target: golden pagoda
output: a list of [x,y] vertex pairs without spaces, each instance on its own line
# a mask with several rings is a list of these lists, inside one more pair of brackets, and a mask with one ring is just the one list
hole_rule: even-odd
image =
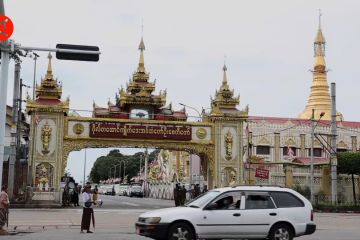
[[[315,38],[314,45],[314,56],[315,60],[313,72],[313,78],[310,95],[306,106],[304,111],[299,115],[299,118],[306,119],[312,119],[312,109],[314,109],[314,119],[320,119],[320,113],[326,113],[322,118],[324,120],[331,120],[331,100],[329,92],[329,86],[327,80],[327,70],[325,60],[325,46],[326,42],[321,29],[320,20],[319,21],[319,27]],[[337,113],[336,119],[339,121],[343,120],[341,113]]]
[[29,95],[27,98],[27,110],[29,113],[36,108],[45,110],[49,106],[55,110],[53,111],[59,111],[63,112],[67,115],[69,108],[69,97],[65,101],[61,101],[62,91],[62,86],[58,83],[57,79],[54,79],[52,68],[51,60],[52,56],[49,52],[48,57],[48,66],[47,71],[44,78],[42,78],[40,86],[36,85],[36,99],[31,99]]

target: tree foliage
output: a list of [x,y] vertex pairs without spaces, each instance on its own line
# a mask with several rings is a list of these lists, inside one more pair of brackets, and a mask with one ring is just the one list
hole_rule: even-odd
[[[124,174],[124,166],[121,162],[121,168],[118,164],[122,161],[126,162],[125,163],[125,174],[127,177],[127,182],[133,177],[138,175],[140,170],[140,159],[142,159],[142,164],[141,162],[142,169],[144,164],[144,152],[138,152],[132,155],[122,155],[118,149],[114,149],[109,152],[108,155],[99,157],[95,162],[91,170],[90,175],[90,180],[95,183],[99,183],[100,180],[105,180],[109,178],[113,178],[115,173],[116,173],[115,178],[121,177],[122,178]],[[159,149],[149,153],[149,162],[150,162],[156,159],[159,151]],[[116,172],[114,166],[118,165],[116,168]]]
[[337,157],[338,163],[337,169],[338,173],[348,174],[351,175],[352,179],[353,193],[353,200],[356,205],[356,196],[354,175],[360,175],[360,153],[356,152],[340,152],[342,153],[337,153]]
[[339,152],[341,153],[337,153],[337,157],[338,163],[337,169],[338,173],[347,174],[353,174],[360,175],[360,153],[356,152]]

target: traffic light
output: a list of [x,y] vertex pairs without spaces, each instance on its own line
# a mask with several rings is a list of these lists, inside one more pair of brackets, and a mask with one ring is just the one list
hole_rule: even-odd
[[63,52],[56,52],[56,57],[57,59],[68,60],[87,61],[99,61],[99,47],[95,46],[76,45],[64,44],[57,44],[56,47],[57,49],[72,50],[92,51],[96,52],[98,52],[93,54],[85,53]]

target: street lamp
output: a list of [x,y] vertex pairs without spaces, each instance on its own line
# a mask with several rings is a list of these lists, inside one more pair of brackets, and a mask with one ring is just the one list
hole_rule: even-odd
[[113,168],[115,168],[114,173],[114,180],[116,177],[116,167],[119,166],[120,166],[119,171],[119,178],[121,178],[121,166],[123,163],[123,178],[125,178],[125,172],[126,164],[125,160],[122,160],[118,161],[118,164],[113,165]]
[[202,118],[202,116],[199,111],[195,108],[182,103],[178,103],[182,106],[187,107],[195,111],[199,116],[199,122]]
[[109,167],[110,173],[109,174],[109,178],[111,178],[111,171],[112,167]]
[[116,170],[117,166],[120,166],[120,170],[119,173],[121,173],[121,164],[115,164],[114,166],[113,164],[114,170],[114,180],[116,177]]
[[311,203],[314,203],[314,141],[315,129],[317,126],[317,125],[321,119],[325,114],[325,112],[321,112],[320,114],[320,118],[316,121],[316,125],[315,122],[315,109],[312,109],[312,115],[311,119],[312,123],[311,136],[311,149],[310,172],[310,192],[311,196],[310,197]]

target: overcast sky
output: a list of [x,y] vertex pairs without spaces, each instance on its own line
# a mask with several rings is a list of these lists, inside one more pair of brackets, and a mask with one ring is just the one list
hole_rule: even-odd
[[[146,48],[145,55],[145,65],[150,74],[151,80],[157,79],[157,92],[162,89],[167,89],[168,95],[167,101],[173,103],[174,108],[180,108],[179,101],[200,110],[209,107],[210,97],[220,85],[222,80],[222,69],[225,54],[230,87],[240,94],[240,109],[249,104],[251,116],[297,117],[304,109],[309,95],[312,75],[309,71],[313,66],[313,42],[318,26],[318,8],[322,9],[322,29],[327,42],[326,61],[329,69],[328,82],[337,82],[337,108],[347,121],[360,121],[360,113],[358,104],[360,85],[359,81],[360,25],[360,1],[354,0],[332,1],[328,0],[318,1],[275,0],[271,1],[228,1],[177,1],[63,0],[5,0],[5,13],[13,20],[15,27],[12,39],[24,46],[53,47],[58,43],[93,45],[99,46],[102,53],[98,63],[53,60],[53,73],[63,84],[63,98],[70,96],[72,109],[92,110],[93,99],[99,105],[106,106],[109,98],[113,100],[118,88],[125,86],[127,81],[137,66],[139,57],[138,46],[141,36],[142,18],[144,27],[143,34]],[[84,151],[70,154],[68,167],[77,180],[82,179]],[[23,60],[21,76],[28,85],[32,85],[34,61],[30,59]],[[38,59],[37,82],[45,74],[47,65],[46,52],[37,52],[42,56]],[[87,175],[96,158],[109,150],[88,150],[88,160]],[[11,103],[13,70],[12,62],[9,77],[8,103]],[[197,113],[188,108],[188,113],[195,116]]]

